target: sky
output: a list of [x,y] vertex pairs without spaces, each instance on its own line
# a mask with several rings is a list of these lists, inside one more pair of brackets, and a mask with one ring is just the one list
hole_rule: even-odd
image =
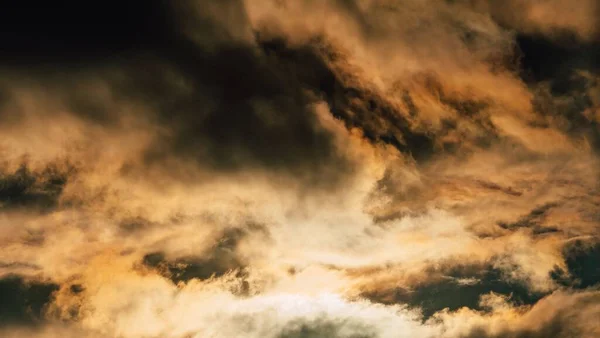
[[10,338],[194,338],[217,337],[296,338],[535,338],[600,337],[600,3],[595,0],[132,0],[68,1],[16,1],[0,7],[0,336]]

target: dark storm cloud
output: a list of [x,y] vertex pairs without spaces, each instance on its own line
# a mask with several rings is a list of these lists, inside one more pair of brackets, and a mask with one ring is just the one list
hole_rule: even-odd
[[0,211],[4,211],[17,208],[22,208],[46,210],[56,207],[59,199],[70,175],[74,172],[72,169],[64,169],[57,166],[51,165],[37,172],[31,171],[26,164],[22,164],[16,171],[0,172]]
[[597,240],[577,240],[567,243],[563,249],[563,254],[565,258],[567,272],[557,267],[552,273],[552,277],[561,284],[575,288],[585,288],[598,286],[600,283],[600,244]]
[[5,276],[0,281],[0,326],[20,324],[31,324],[38,323],[43,320],[45,307],[51,301],[52,293],[58,290],[58,284],[28,281],[18,276]]
[[0,13],[0,40],[2,44],[1,62],[15,67],[51,69],[57,67],[64,69],[75,68],[93,63],[102,63],[132,51],[153,48],[173,37],[174,30],[170,8],[167,2],[161,0],[89,1],[85,3],[72,0],[57,2],[31,0],[3,4]]
[[191,46],[176,63],[189,78],[192,88],[188,95],[166,97],[164,102],[159,103],[158,124],[171,127],[172,135],[159,140],[156,147],[147,153],[146,160],[150,163],[170,155],[215,166],[222,170],[239,168],[242,164],[261,165],[276,169],[282,168],[300,173],[307,169],[318,169],[327,163],[344,162],[335,153],[330,134],[319,128],[310,104],[317,103],[305,95],[304,90],[309,90],[311,83],[305,83],[304,74],[314,74],[317,80],[328,75],[311,68],[314,58],[300,59],[289,62],[279,55],[270,55],[249,46],[230,46],[208,53]]
[[[118,123],[120,116],[103,96],[97,97],[80,88],[82,76],[95,77],[106,84],[115,103],[139,102],[150,108],[138,117],[155,122],[167,131],[148,150],[145,156],[147,164],[162,163],[169,155],[213,166],[221,170],[236,169],[243,165],[256,165],[302,173],[332,164],[342,171],[346,164],[334,151],[330,134],[318,126],[310,107],[320,99],[328,102],[334,115],[351,127],[359,127],[370,140],[388,143],[418,159],[425,159],[433,153],[433,136],[422,130],[415,130],[397,109],[371,90],[351,85],[339,78],[340,74],[332,69],[330,62],[337,57],[324,42],[317,39],[305,45],[289,47],[284,36],[257,36],[258,49],[252,42],[238,40],[225,34],[228,27],[209,13],[208,8],[217,7],[217,11],[235,11],[241,19],[236,25],[245,25],[243,4],[235,0],[207,6],[207,13],[185,15],[159,1],[152,1],[142,6],[137,1],[113,2],[93,3],[89,9],[73,1],[56,7],[40,2],[27,7],[19,5],[4,12],[5,35],[0,37],[10,51],[4,64],[22,69],[20,73],[29,74],[29,82],[37,84],[60,99],[74,113],[96,123],[111,125]],[[186,35],[187,22],[193,19],[202,29],[201,43]],[[348,2],[350,12],[358,16],[357,9]]]
[[[251,31],[243,4],[237,1],[206,5],[200,14],[183,13],[157,0],[141,6],[137,1],[114,2],[108,1],[86,8],[74,2],[65,4],[64,8],[40,3],[27,9],[19,5],[3,13],[7,16],[5,41],[13,57],[6,65],[23,65],[33,70],[23,70],[44,88],[55,93],[74,113],[97,123],[107,124],[116,123],[120,116],[104,97],[94,97],[78,87],[81,76],[94,76],[106,84],[115,103],[138,102],[149,108],[137,118],[156,122],[164,131],[145,153],[145,164],[161,164],[171,156],[224,170],[235,170],[246,164],[290,171],[297,175],[312,171],[323,172],[325,166],[334,165],[340,174],[349,166],[335,151],[330,134],[318,125],[310,106],[321,99],[329,103],[332,113],[350,127],[360,128],[369,140],[391,144],[420,161],[427,159],[439,151],[456,151],[464,140],[441,141],[445,136],[457,132],[457,120],[449,119],[442,130],[434,132],[425,128],[417,128],[410,119],[418,118],[419,112],[412,102],[411,92],[406,91],[404,98],[408,111],[402,112],[374,90],[366,87],[354,75],[331,67],[344,59],[322,39],[314,39],[302,45],[289,46],[285,36],[259,34],[247,41],[228,35],[231,25],[242,31]],[[496,132],[486,116],[479,113],[489,105],[485,101],[456,98],[446,92],[433,75],[424,75],[427,89],[444,104],[463,118],[471,119],[491,136],[467,141],[484,147],[490,144]],[[338,5],[359,21],[367,35],[370,25],[354,1],[341,1]],[[218,19],[211,13],[236,13],[237,24]],[[202,33],[200,43],[187,33],[190,23]],[[49,30],[37,29],[47,25]],[[187,2],[180,9],[188,8]]]
[[541,113],[554,118],[559,128],[573,137],[585,137],[594,151],[600,151],[600,127],[597,112],[600,108],[597,91],[599,87],[598,76],[600,72],[593,73],[575,68],[571,68],[572,72],[554,77],[543,82],[539,85],[535,86],[533,103]]
[[[465,140],[448,142],[444,136],[456,132],[457,121],[451,118],[439,132],[416,127],[405,116],[419,116],[408,90],[404,96],[408,112],[401,112],[375,92],[353,80],[341,79],[340,71],[330,68],[338,56],[323,42],[316,39],[303,46],[287,46],[285,37],[258,37],[258,49],[252,41],[244,41],[226,34],[231,28],[211,15],[211,11],[233,13],[239,18],[236,29],[251,31],[241,2],[235,1],[206,5],[204,13],[185,15],[162,2],[111,1],[91,3],[89,8],[75,2],[66,3],[63,7],[36,2],[27,6],[19,5],[3,10],[5,30],[1,37],[10,52],[7,65],[21,63],[33,69],[44,69],[31,74],[49,81],[42,84],[50,90],[54,83],[76,83],[81,70],[97,76],[107,83],[119,103],[137,99],[153,109],[140,117],[157,123],[167,130],[146,153],[146,163],[161,163],[168,155],[215,166],[222,170],[239,168],[243,164],[253,164],[301,172],[318,169],[326,163],[346,166],[333,149],[331,137],[318,127],[309,106],[319,98],[329,102],[333,114],[349,126],[361,128],[368,139],[388,143],[418,159],[426,159],[439,150],[455,151]],[[561,69],[572,69],[571,64],[592,67],[596,48],[592,43],[571,51],[539,39],[522,35],[517,41],[523,56],[523,67],[531,70],[536,78],[551,73],[548,69],[562,63]],[[471,119],[491,136],[469,141],[484,147],[492,142],[496,132],[486,116],[477,116],[489,105],[485,101],[455,98],[445,92],[433,75],[425,86],[447,107],[456,111],[461,118]],[[73,112],[98,121],[109,122],[118,118],[105,102],[69,89],[68,84],[63,90],[69,92],[64,99]],[[358,22],[366,34],[370,34],[370,23],[355,1],[341,1],[336,4]],[[203,44],[186,35],[190,20],[202,30],[201,41],[212,41],[210,45]],[[121,74],[115,78],[104,73],[112,66]],[[544,60],[544,55],[556,55],[557,60]],[[78,71],[72,68],[74,55],[77,59]],[[306,95],[306,89],[315,96]]]
[[357,78],[349,81],[354,75],[343,71],[331,69],[336,62],[343,61],[343,57],[335,52],[331,46],[321,39],[315,39],[312,44],[301,48],[287,47],[284,38],[276,38],[265,41],[261,41],[261,45],[268,55],[279,55],[287,69],[293,69],[295,64],[306,64],[302,69],[307,71],[301,76],[301,82],[305,84],[307,88],[311,88],[315,93],[329,104],[332,114],[343,121],[348,127],[359,128],[367,138],[375,142],[389,143],[404,153],[411,154],[418,159],[428,158],[433,151],[433,135],[428,135],[425,131],[415,130],[411,127],[411,123],[399,111],[372,89],[362,87]]
[[452,311],[465,307],[475,310],[482,311],[487,308],[480,303],[481,297],[492,292],[496,294],[510,297],[511,302],[517,305],[529,305],[534,304],[546,294],[530,290],[524,282],[508,279],[506,271],[495,267],[493,263],[488,264],[464,265],[449,266],[441,269],[431,268],[428,277],[416,285],[410,288],[400,288],[387,290],[383,289],[362,295],[372,301],[385,304],[405,304],[421,310],[425,319],[444,309]]
[[[98,3],[88,9],[75,3],[66,4],[64,9],[40,4],[29,9],[18,6],[2,14],[12,19],[4,24],[8,33],[0,37],[11,52],[4,64],[13,67],[22,65],[28,82],[40,86],[67,106],[71,112],[91,122],[109,126],[117,125],[122,116],[113,106],[136,101],[148,108],[134,117],[155,123],[164,131],[146,151],[144,158],[147,165],[160,164],[172,157],[209,166],[225,171],[238,169],[243,165],[273,168],[315,177],[309,172],[325,170],[326,166],[335,165],[338,173],[344,170],[344,160],[336,154],[331,135],[319,126],[312,107],[333,75],[318,57],[308,49],[281,51],[267,47],[270,42],[266,40],[259,49],[253,43],[224,38],[222,33],[224,23],[204,13],[195,18],[210,45],[198,44],[185,33],[185,23],[190,17],[182,17],[179,27],[168,20],[178,18],[173,9],[164,9],[162,2],[152,2],[147,5],[127,1],[121,4],[116,2]],[[82,88],[84,77],[90,77],[107,87],[109,97],[91,95]],[[243,3],[231,1],[210,6],[239,9],[243,14]],[[50,30],[39,29],[49,23]],[[100,18],[91,15],[95,11]],[[137,7],[145,8],[138,13]]]
[[531,36],[522,34],[517,36],[516,41],[516,47],[520,54],[521,70],[525,79],[531,81],[537,81],[550,80],[554,81],[553,88],[555,93],[560,93],[564,91],[566,83],[575,72],[583,70],[592,72],[596,72],[600,71],[600,64],[598,61],[600,50],[600,42],[588,42],[588,43],[572,41],[563,43],[549,40],[542,37]]
[[517,52],[520,57],[520,72],[522,79],[531,86],[534,94],[533,103],[535,108],[544,115],[551,116],[556,119],[556,126],[568,134],[577,137],[586,137],[595,150],[600,149],[600,138],[598,122],[594,115],[599,108],[597,92],[589,89],[598,87],[598,78],[600,71],[600,40],[584,41],[577,41],[572,39],[556,40],[541,36],[524,34],[516,36],[516,44]]

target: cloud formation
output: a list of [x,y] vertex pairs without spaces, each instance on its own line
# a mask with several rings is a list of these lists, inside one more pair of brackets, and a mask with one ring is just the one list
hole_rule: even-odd
[[74,1],[61,9],[44,4],[1,11],[0,41],[8,50],[0,59],[0,291],[0,335],[4,337],[450,337],[594,337],[600,334],[597,318],[600,310],[600,199],[599,180],[600,120],[597,4],[591,0],[572,5],[565,1],[454,1],[374,0],[298,1],[188,0],[178,2],[136,1],[92,3],[91,10]]

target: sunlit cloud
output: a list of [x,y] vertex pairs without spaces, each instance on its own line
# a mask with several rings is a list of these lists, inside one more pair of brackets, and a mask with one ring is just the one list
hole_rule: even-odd
[[[115,27],[100,29],[90,17],[70,29],[16,26],[5,38],[10,51],[0,64],[0,300],[0,337],[276,337],[594,337],[599,335],[600,231],[598,66],[592,61],[598,54],[597,8],[592,0],[573,5],[565,1],[438,1],[189,0],[171,4],[141,3],[97,11],[114,15]],[[73,15],[85,18],[77,4],[70,5]],[[554,57],[541,57],[545,50],[556,52]]]

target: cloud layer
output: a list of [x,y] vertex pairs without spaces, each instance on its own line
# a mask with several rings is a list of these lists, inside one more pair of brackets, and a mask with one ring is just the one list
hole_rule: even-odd
[[506,337],[595,337],[600,335],[600,212],[599,167],[600,133],[598,5],[593,1],[508,1],[500,5],[493,1],[339,0],[335,1],[235,0],[218,1],[188,0],[179,2],[137,1],[91,3],[91,10],[73,1],[60,8],[42,4],[3,11],[0,40],[8,49],[0,61],[0,334],[4,337]]

